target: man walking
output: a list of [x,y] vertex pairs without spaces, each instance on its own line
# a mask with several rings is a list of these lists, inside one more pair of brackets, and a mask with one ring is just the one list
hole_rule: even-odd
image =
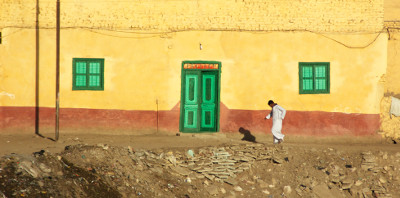
[[273,118],[273,122],[272,126],[271,131],[273,135],[274,140],[274,144],[279,144],[284,141],[283,140],[284,136],[281,132],[282,128],[282,122],[286,114],[286,110],[273,101],[269,99],[268,104],[272,109],[271,112],[263,119],[270,119],[271,117]]

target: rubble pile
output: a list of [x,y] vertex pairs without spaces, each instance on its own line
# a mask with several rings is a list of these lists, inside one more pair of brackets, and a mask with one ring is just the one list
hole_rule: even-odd
[[136,149],[129,147],[112,147],[104,144],[90,145],[79,144],[66,147],[64,151],[58,154],[53,154],[46,151],[35,152],[32,156],[23,156],[14,154],[5,156],[0,159],[0,197],[208,197],[212,196],[221,197],[352,197],[370,198],[375,197],[400,197],[400,152],[372,151],[354,152],[329,148],[309,148],[281,145],[268,145],[256,143],[247,144],[243,143],[223,145],[215,147],[189,148],[170,148],[150,150]]

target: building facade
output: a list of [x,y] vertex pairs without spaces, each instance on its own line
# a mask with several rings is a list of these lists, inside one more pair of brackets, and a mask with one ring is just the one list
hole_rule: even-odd
[[400,83],[398,83],[399,79],[398,78],[400,74],[400,56],[398,55],[400,50],[400,2],[395,0],[386,0],[384,7],[385,8],[384,21],[385,28],[388,34],[388,50],[387,69],[386,74],[384,80],[385,86],[384,96],[381,101],[381,125],[380,132],[383,136],[395,139],[400,139],[400,117],[392,116],[389,113],[391,107],[392,101],[392,97],[396,98],[400,98]]
[[[380,126],[380,102],[384,94],[384,83],[382,79],[387,69],[388,34],[384,30],[383,0],[361,0],[353,1],[331,0],[292,1],[280,0],[265,1],[253,0],[211,0],[157,1],[153,0],[135,1],[117,1],[61,0],[60,7],[60,131],[92,131],[110,133],[130,133],[134,131],[211,132],[236,132],[242,127],[253,132],[267,133],[272,123],[263,119],[269,111],[267,100],[272,99],[289,111],[284,122],[284,133],[304,135],[375,135]],[[0,47],[0,127],[2,131],[17,131],[52,130],[55,122],[56,72],[56,2],[38,0],[34,2],[30,1],[0,0],[0,30],[2,37]]]

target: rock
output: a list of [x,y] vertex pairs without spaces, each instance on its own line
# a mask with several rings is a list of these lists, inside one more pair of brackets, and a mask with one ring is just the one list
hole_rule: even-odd
[[277,184],[277,180],[274,178],[271,179],[273,185],[276,185]]
[[[102,147],[104,150],[108,150],[109,147],[105,144],[102,144],[101,143],[97,144],[98,147]],[[69,150],[67,148],[67,146],[65,150]]]
[[193,182],[192,181],[190,177],[187,177],[184,181],[184,182],[189,183]]
[[380,183],[384,184],[388,182],[387,181],[384,177],[381,176],[379,179]]
[[137,165],[136,168],[138,171],[143,171],[144,169],[145,168],[141,165]]
[[177,163],[176,158],[176,157],[172,155],[167,156],[166,158],[169,162],[175,166],[176,166],[176,161]]
[[32,167],[32,163],[28,161],[22,161],[19,165],[20,168],[24,170],[32,176],[32,177],[37,178],[39,175],[39,171],[35,169],[37,168]]
[[278,164],[282,164],[284,160],[284,159],[278,157],[274,157],[273,160],[274,163]]
[[45,164],[41,163],[40,162],[39,167],[43,172],[48,173],[52,172],[50,168],[48,168]]
[[342,189],[347,190],[345,189],[350,189],[352,186],[354,182],[352,182],[354,181],[348,178],[344,179],[341,183],[342,183]]
[[355,182],[355,186],[361,186],[363,182],[359,180]]
[[388,154],[385,152],[382,157],[385,161],[386,160],[388,159]]
[[350,189],[351,188],[353,184],[351,183],[349,184],[342,184],[342,188],[343,190]]
[[134,153],[134,151],[131,146],[128,146],[127,149],[129,153]]
[[221,193],[225,194],[226,192],[227,191],[223,188],[220,189]]
[[179,174],[184,176],[188,176],[191,172],[190,170],[177,166],[175,167],[171,167],[172,170]]
[[206,174],[204,174],[205,177],[211,181],[213,181],[215,178],[215,176]]
[[363,152],[362,155],[362,160],[361,169],[366,171],[367,170],[371,171],[376,165],[376,159],[374,155],[370,152]]
[[197,174],[196,177],[198,179],[204,179],[205,177],[205,176],[201,174]]
[[217,195],[219,190],[217,186],[209,186],[207,187],[206,188],[207,192],[211,195]]
[[235,191],[240,192],[242,191],[242,188],[239,186],[235,186],[234,189]]
[[237,185],[238,182],[236,182],[238,181],[232,178],[227,178],[229,179],[225,179],[224,181],[229,184],[234,186]]
[[335,176],[334,175],[331,179],[331,182],[334,183],[339,183],[340,181],[339,177]]
[[191,158],[194,157],[194,153],[192,149],[191,151],[190,148],[187,152],[187,157]]
[[268,186],[269,185],[265,182],[261,180],[259,182],[259,186],[262,188],[267,188]]
[[262,191],[264,194],[269,195],[271,193],[266,189]]
[[284,186],[283,190],[284,190],[285,195],[289,195],[292,191],[291,187],[289,186]]

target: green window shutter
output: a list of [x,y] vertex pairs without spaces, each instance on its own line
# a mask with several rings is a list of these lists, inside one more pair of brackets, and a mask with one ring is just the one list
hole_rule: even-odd
[[315,89],[318,90],[326,90],[326,67],[324,66],[316,66],[315,68],[314,66],[315,72],[315,77],[316,85]]
[[92,74],[100,74],[100,63],[98,62],[89,62],[89,73]]
[[100,76],[89,76],[89,86],[93,87],[97,87],[100,86]]
[[76,63],[76,74],[85,74],[86,76],[86,70],[87,72],[86,66],[86,62],[78,61]]
[[84,87],[88,86],[86,84],[86,75],[76,75],[76,83],[75,85],[79,87]]
[[73,90],[104,90],[104,59],[77,58],[73,58]]
[[300,62],[299,65],[299,93],[302,94],[314,94],[329,93],[330,78],[329,70],[330,64],[327,62],[318,62],[314,63]]
[[303,85],[302,89],[305,90],[313,90],[314,85],[313,84],[313,68],[309,66],[305,66],[302,68],[303,78]]

